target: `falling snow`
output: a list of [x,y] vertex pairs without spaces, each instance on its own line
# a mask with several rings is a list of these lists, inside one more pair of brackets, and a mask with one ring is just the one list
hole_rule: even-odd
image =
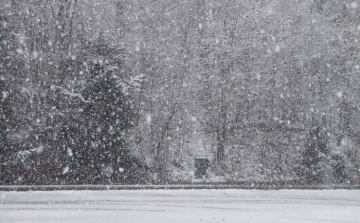
[[359,134],[360,130],[359,59],[359,1],[276,0],[272,1],[185,1],[171,2],[163,0],[154,1],[106,0],[40,1],[5,1],[0,7],[0,185],[83,185],[104,184],[113,185],[144,184],[148,185],[208,183],[247,184],[270,183],[280,186],[293,185],[306,188],[310,185],[358,185],[360,177]]

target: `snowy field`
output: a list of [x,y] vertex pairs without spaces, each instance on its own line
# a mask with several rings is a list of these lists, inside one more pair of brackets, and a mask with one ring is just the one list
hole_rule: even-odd
[[151,190],[89,191],[39,191],[17,192],[0,192],[0,222],[22,223],[43,222],[68,222],[75,223],[84,222],[88,223],[95,222],[104,222],[109,223],[116,222],[125,223],[134,222],[141,223],[148,222],[161,223],[228,222],[244,223],[253,222],[354,222],[360,222],[360,190],[280,190],[270,191],[225,189],[223,190]]

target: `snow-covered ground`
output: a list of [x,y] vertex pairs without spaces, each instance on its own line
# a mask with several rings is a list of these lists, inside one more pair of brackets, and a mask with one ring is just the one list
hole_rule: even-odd
[[223,190],[151,190],[89,191],[40,191],[18,192],[0,192],[0,222],[22,223],[31,222],[73,222],[79,223],[104,222],[109,223],[113,222],[128,223],[135,222],[140,223],[147,222],[162,223],[223,222],[234,222],[238,223],[261,222],[360,222],[360,190],[280,190],[270,191],[225,189]]

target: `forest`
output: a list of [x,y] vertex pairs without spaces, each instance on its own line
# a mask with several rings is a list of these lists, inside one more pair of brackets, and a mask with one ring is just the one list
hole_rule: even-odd
[[194,0],[176,1],[154,0],[0,0],[0,185],[73,184],[151,184],[190,183],[194,181],[195,158],[209,159],[209,169],[203,179],[215,182],[299,182],[305,184],[359,184],[360,173],[360,0]]

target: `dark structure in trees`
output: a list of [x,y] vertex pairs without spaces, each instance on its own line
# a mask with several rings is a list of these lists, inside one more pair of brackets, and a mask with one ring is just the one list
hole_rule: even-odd
[[201,178],[206,175],[206,172],[209,167],[209,160],[205,158],[196,158],[195,161],[195,178]]
[[300,168],[297,170],[299,175],[303,178],[309,183],[319,183],[323,182],[323,177],[324,179],[326,173],[325,168],[327,158],[329,154],[328,141],[328,137],[326,132],[319,125],[315,125],[311,127],[308,133],[305,149],[301,157]]

